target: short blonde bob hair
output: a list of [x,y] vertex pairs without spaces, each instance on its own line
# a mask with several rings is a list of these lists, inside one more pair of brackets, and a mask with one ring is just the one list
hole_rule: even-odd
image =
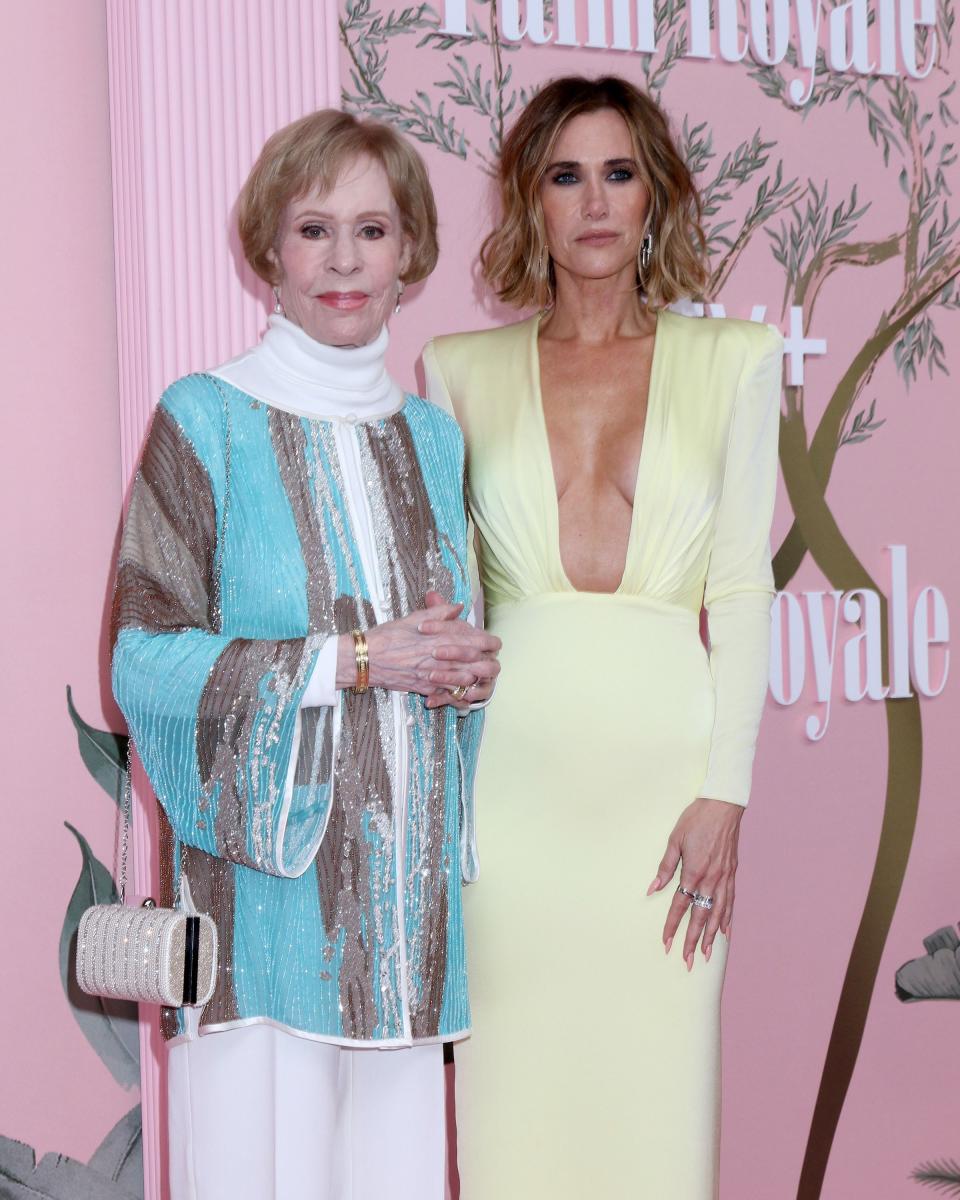
[[550,81],[532,98],[504,141],[498,169],[502,218],[498,227],[484,240],[480,256],[484,276],[501,299],[518,307],[545,307],[553,301],[554,267],[549,259],[540,188],[562,128],[575,116],[603,110],[619,112],[628,127],[640,172],[651,199],[644,233],[653,234],[653,255],[647,271],[638,270],[638,283],[652,308],[663,307],[681,298],[701,298],[707,285],[708,273],[705,239],[701,224],[701,204],[691,173],[675,147],[664,110],[630,82],[615,76],[590,79],[571,75]]
[[415,148],[392,128],[379,122],[360,120],[350,114],[328,109],[314,112],[280,129],[268,139],[240,194],[238,209],[239,234],[247,261],[258,276],[272,286],[279,282],[276,256],[286,206],[317,188],[322,194],[330,190],[345,167],[364,155],[382,164],[401,215],[402,228],[410,247],[410,261],[401,278],[409,284],[426,278],[435,267],[438,255],[436,204],[425,165]]

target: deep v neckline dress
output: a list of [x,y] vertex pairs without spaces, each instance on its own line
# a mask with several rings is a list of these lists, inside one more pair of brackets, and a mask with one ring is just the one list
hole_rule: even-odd
[[[563,585],[563,591],[593,594],[574,587],[563,564],[560,546],[560,524],[559,501],[543,399],[541,368],[538,346],[540,319],[539,315],[531,321],[529,389],[541,433],[540,444],[540,481],[543,492],[543,511],[549,522],[546,550],[555,550],[556,560],[553,574]],[[648,441],[656,441],[656,422],[661,420],[659,409],[662,393],[659,383],[661,348],[665,339],[661,335],[662,326],[669,323],[660,316],[657,321],[650,370],[646,413],[640,450],[635,470],[632,497],[633,515],[623,557],[623,566],[617,588],[608,595],[622,595],[628,590],[631,559],[635,554],[639,528],[642,524],[643,506],[648,498],[644,493],[645,474],[650,455],[656,456],[656,449],[648,449]]]
[[[497,330],[439,338],[424,353],[429,394],[456,414],[467,441],[469,501],[478,532],[487,624],[503,640],[502,671],[488,715],[476,786],[480,879],[465,897],[473,1035],[457,1052],[459,1154],[463,1200],[581,1200],[585,1196],[711,1200],[715,1196],[719,1117],[719,1012],[727,943],[719,936],[711,959],[687,973],[680,944],[666,957],[660,936],[674,889],[645,896],[680,812],[699,795],[746,804],[755,739],[764,698],[772,587],[768,539],[774,494],[781,343],[764,327],[731,321],[698,321],[667,311],[659,315],[631,527],[621,583],[613,594],[577,591],[561,562],[556,487],[539,389],[538,318]],[[700,638],[702,605],[710,610],[711,653]]]

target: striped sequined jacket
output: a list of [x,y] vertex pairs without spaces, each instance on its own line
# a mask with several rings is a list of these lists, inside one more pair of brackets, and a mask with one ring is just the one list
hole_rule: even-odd
[[[395,1045],[455,1037],[469,1029],[461,903],[461,867],[470,875],[470,785],[483,713],[458,718],[450,707],[428,711],[421,697],[384,691],[341,692],[335,705],[302,709],[300,701],[325,639],[418,609],[431,588],[470,607],[461,435],[453,419],[413,395],[391,416],[353,423],[302,418],[259,401],[211,375],[192,375],[171,386],[158,406],[135,482],[121,549],[114,613],[113,689],[160,805],[165,902],[170,902],[183,875],[190,901],[217,921],[220,951],[216,990],[201,1016],[201,1032],[262,1019],[325,1041]],[[361,519],[374,531],[376,569],[365,573],[354,530]],[[341,471],[346,453],[363,474],[363,496],[349,495]],[[168,1037],[184,1031],[179,1013],[164,1016]]]

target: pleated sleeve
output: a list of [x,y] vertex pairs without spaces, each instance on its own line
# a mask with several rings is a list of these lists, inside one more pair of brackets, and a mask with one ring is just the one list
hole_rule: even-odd
[[229,411],[209,377],[191,377],[170,389],[157,409],[136,476],[122,540],[112,621],[114,693],[155,792],[179,840],[213,855],[278,876],[301,875],[317,852],[329,812],[336,719],[332,710],[312,710],[309,725],[301,721],[300,702],[326,634],[274,639],[227,636],[222,630],[220,589],[228,587],[221,560],[229,511]]
[[758,327],[748,351],[732,414],[724,476],[704,594],[710,640],[710,667],[714,682],[716,707],[707,771],[700,796],[746,805],[749,798],[753,762],[760,720],[767,690],[771,606],[774,590],[769,540],[776,490],[783,342],[778,331]]

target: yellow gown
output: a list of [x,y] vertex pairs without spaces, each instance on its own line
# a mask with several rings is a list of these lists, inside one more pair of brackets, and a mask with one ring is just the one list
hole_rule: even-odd
[[[711,959],[686,972],[680,943],[665,957],[660,935],[674,889],[645,897],[681,810],[699,795],[745,804],[766,681],[772,584],[769,533],[775,490],[782,338],[765,326],[730,320],[697,320],[666,311],[658,316],[646,419],[623,580],[613,594],[577,592],[567,580],[559,554],[557,498],[539,388],[538,317],[502,329],[436,338],[423,352],[429,396],[455,413],[467,437],[469,501],[478,532],[487,626],[503,639],[502,672],[488,712],[475,796],[481,879],[465,895],[473,1034],[456,1052],[459,1156],[463,1200],[714,1199],[719,1139],[719,1010],[727,946],[719,936]],[[708,609],[710,652],[700,637],[700,607]]]

